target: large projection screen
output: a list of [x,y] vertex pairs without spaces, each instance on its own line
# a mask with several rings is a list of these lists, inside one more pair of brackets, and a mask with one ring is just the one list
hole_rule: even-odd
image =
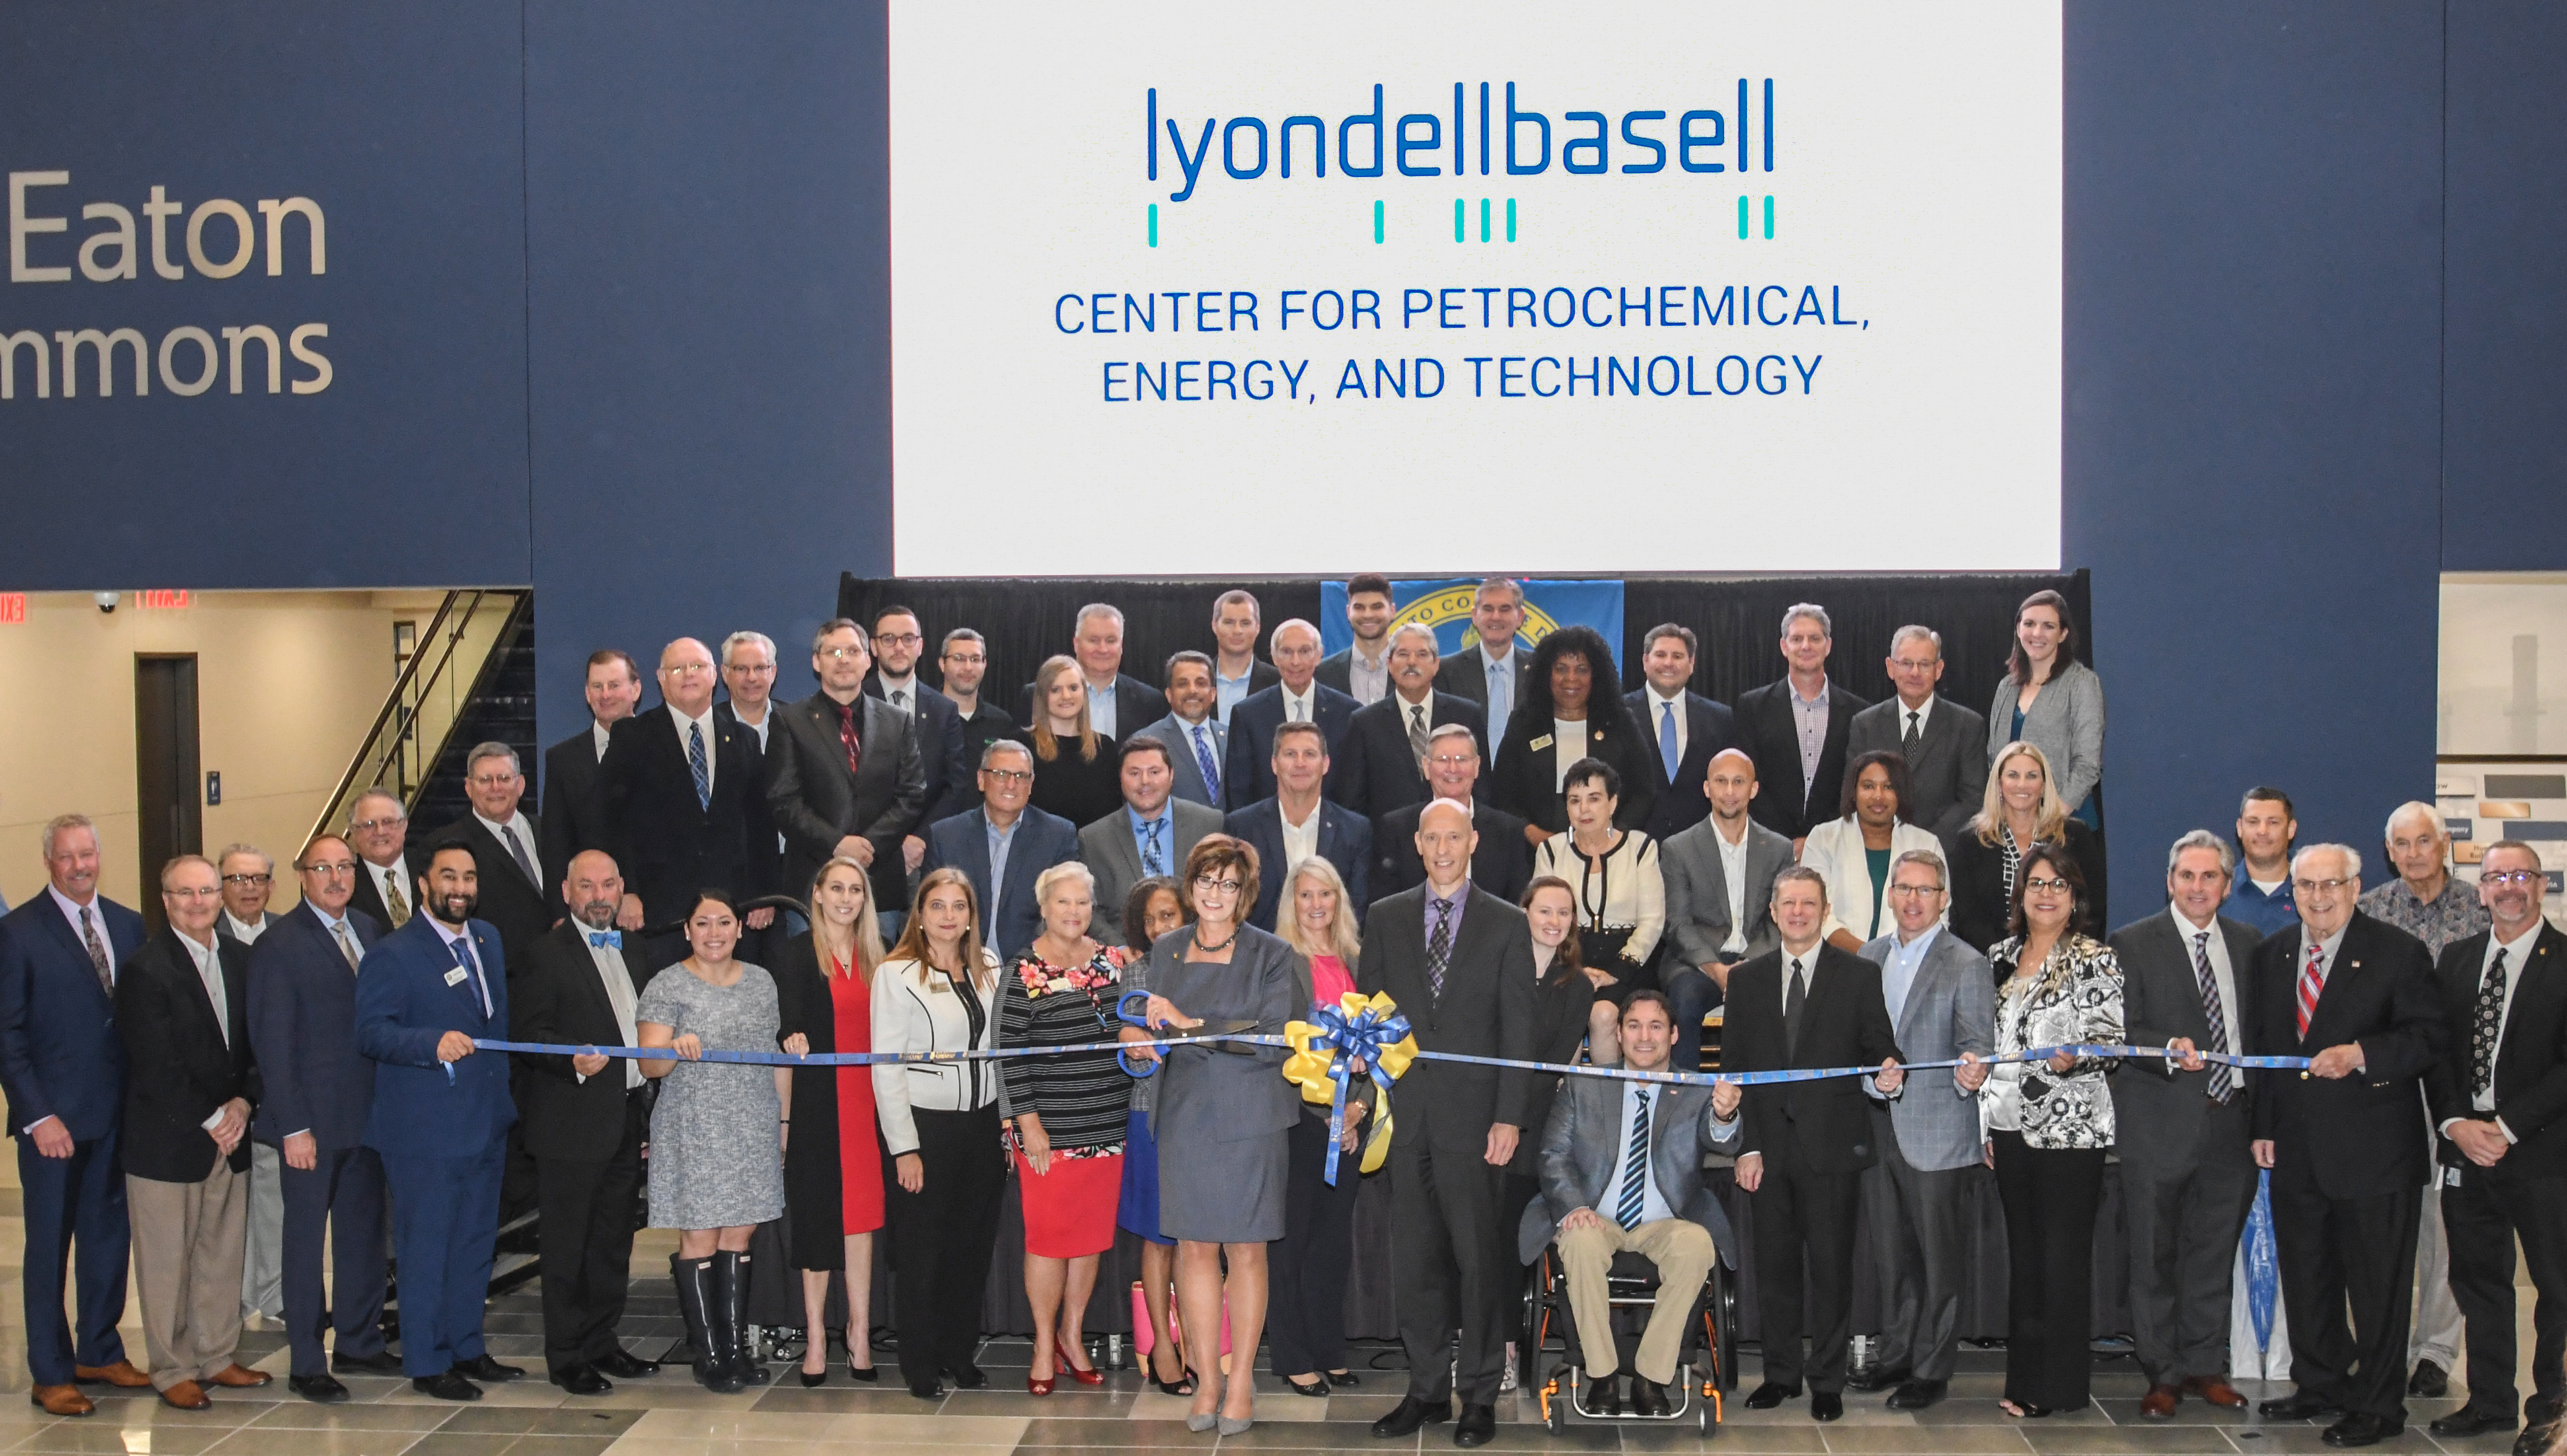
[[1112,568],[1264,576],[1355,570],[1626,572],[2049,569],[2059,565],[2062,21],[2055,3],[1309,4],[893,2],[889,24],[896,571],[914,576],[1091,573]]

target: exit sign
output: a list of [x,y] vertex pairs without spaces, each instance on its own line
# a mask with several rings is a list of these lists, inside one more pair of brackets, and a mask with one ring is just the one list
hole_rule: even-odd
[[137,607],[144,609],[183,609],[192,605],[191,594],[187,589],[144,589],[133,593]]
[[21,592],[0,593],[0,624],[24,624],[26,609],[26,595]]

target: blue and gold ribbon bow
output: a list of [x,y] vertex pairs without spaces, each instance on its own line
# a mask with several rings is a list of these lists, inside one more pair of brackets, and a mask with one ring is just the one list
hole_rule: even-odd
[[1294,1049],[1283,1067],[1285,1078],[1300,1088],[1303,1101],[1330,1106],[1325,1180],[1335,1185],[1348,1089],[1355,1076],[1368,1076],[1380,1092],[1373,1128],[1367,1136],[1359,1171],[1374,1172],[1386,1158],[1392,1124],[1389,1091],[1419,1052],[1408,1021],[1386,994],[1365,998],[1358,992],[1343,993],[1334,1007],[1314,1003],[1310,1019],[1286,1022],[1284,1039]]

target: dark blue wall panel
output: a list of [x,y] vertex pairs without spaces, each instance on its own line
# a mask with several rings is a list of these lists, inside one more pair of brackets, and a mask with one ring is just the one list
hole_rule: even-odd
[[2160,904],[2164,846],[2187,827],[2230,828],[2238,790],[2260,781],[2282,785],[2299,801],[2304,837],[2375,846],[2387,807],[2431,792],[2436,640],[2441,16],[2437,4],[2164,0],[2144,6],[2078,0],[2068,7],[2064,497],[2065,564],[2092,567],[2098,650],[2110,705],[2106,781],[2118,915]]

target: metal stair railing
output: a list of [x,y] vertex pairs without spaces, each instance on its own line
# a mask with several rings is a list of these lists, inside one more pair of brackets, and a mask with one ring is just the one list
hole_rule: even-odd
[[513,637],[508,629],[527,593],[523,590],[474,588],[448,591],[419,638],[419,645],[394,684],[367,734],[306,837],[340,832],[353,799],[381,788],[396,795],[410,812],[479,685]]

